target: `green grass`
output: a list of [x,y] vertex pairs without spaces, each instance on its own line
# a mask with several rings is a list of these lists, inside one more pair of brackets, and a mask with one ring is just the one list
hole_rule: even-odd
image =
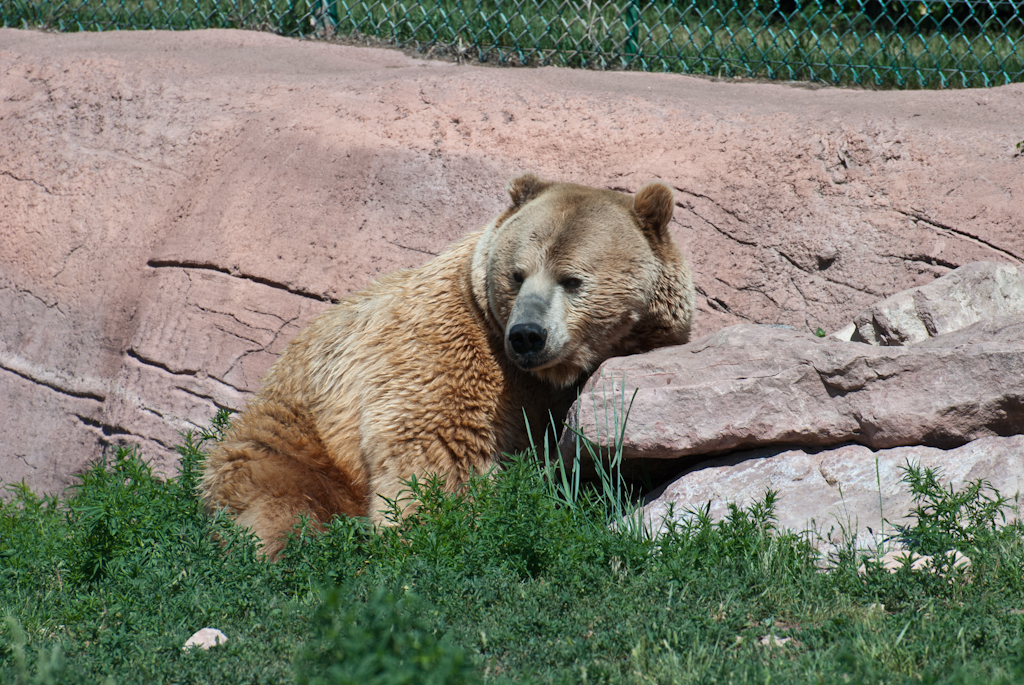
[[[361,519],[336,519],[321,536],[298,531],[278,564],[267,564],[250,541],[224,518],[205,516],[194,494],[204,446],[226,425],[222,416],[209,433],[184,439],[180,476],[166,482],[154,477],[136,451],[123,447],[87,473],[66,497],[40,497],[19,486],[0,508],[0,682],[7,683],[566,683],[1010,683],[1024,680],[1024,530],[994,527],[1005,508],[982,483],[959,493],[944,488],[932,472],[906,474],[918,495],[917,522],[900,532],[913,545],[959,548],[974,560],[969,574],[887,573],[872,566],[863,578],[855,570],[862,560],[846,549],[825,572],[805,538],[773,529],[773,495],[714,524],[701,511],[653,542],[635,528],[611,529],[608,518],[622,507],[608,501],[609,487],[574,487],[572,478],[545,478],[542,460],[519,456],[497,475],[475,478],[458,494],[444,494],[436,480],[410,484],[421,505],[401,525],[373,535]],[[221,629],[230,641],[210,651],[181,651],[185,638],[204,625]],[[765,635],[793,638],[782,647],[760,645]]]
[[698,0],[676,1],[577,0],[253,0],[0,0],[0,19],[5,26],[50,28],[63,31],[126,29],[257,28],[294,36],[365,35],[423,49],[438,48],[466,57],[510,63],[615,68],[848,83],[887,87],[971,87],[996,85],[1024,80],[1024,9],[1010,1],[875,2],[871,0],[797,2],[793,0]]

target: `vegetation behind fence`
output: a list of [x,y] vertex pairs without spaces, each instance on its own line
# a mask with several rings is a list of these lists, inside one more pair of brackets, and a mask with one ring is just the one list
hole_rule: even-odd
[[40,27],[63,31],[136,29],[255,28],[292,36],[323,37],[358,34],[420,48],[434,47],[469,58],[515,64],[539,64],[806,80],[891,87],[971,87],[997,85],[1024,80],[1024,0],[941,0],[937,2],[860,0],[825,1],[779,0],[37,0],[0,0],[0,21],[6,27]]

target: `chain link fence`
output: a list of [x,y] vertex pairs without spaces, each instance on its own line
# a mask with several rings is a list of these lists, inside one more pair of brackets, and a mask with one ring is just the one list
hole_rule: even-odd
[[304,37],[370,36],[423,50],[437,50],[468,59],[522,65],[548,64],[606,69],[632,69],[915,88],[992,86],[1024,80],[1024,0],[941,0],[937,2],[860,0],[823,1],[777,0],[307,0],[0,0],[0,18],[6,27],[40,27],[63,31],[135,29],[251,28]]

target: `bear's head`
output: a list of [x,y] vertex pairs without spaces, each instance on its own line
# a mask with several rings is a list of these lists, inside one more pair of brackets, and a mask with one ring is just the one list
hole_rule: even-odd
[[630,354],[688,341],[694,306],[693,290],[688,266],[667,229],[674,208],[674,192],[662,182],[647,183],[634,196],[572,184],[546,182],[529,173],[509,182],[512,205],[485,229],[475,247],[471,268],[473,297],[496,334],[502,335],[506,356],[517,366],[558,387],[571,386],[609,357]]

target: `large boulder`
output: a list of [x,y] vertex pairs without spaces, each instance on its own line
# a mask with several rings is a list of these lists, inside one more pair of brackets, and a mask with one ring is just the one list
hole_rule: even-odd
[[414,59],[396,51],[341,46],[244,31],[49,33],[0,29],[0,418],[0,478],[53,492],[110,443],[137,442],[159,470],[174,472],[179,431],[205,424],[219,405],[239,409],[292,333],[327,306],[387,271],[417,265],[503,208],[506,179],[521,171],[631,192],[653,177],[677,188],[674,236],[691,255],[700,300],[696,336],[745,321],[837,330],[856,312],[893,293],[925,284],[955,267],[978,260],[1020,263],[1024,253],[1024,158],[1016,157],[1024,83],[986,90],[878,92],[703,79],[670,74],[606,73],[564,69],[496,69]]
[[[562,435],[563,450],[569,450],[578,433],[608,450],[620,440],[625,458],[667,459],[778,444],[819,447],[855,442],[876,449],[918,444],[948,449],[990,435],[1012,435],[1024,432],[1024,316],[981,321],[912,346],[882,347],[825,338],[797,331],[745,324],[730,327],[686,345],[660,349],[645,354],[607,360],[588,382],[568,419],[573,430]],[[627,408],[628,420],[621,426]]]
[[960,489],[973,480],[985,480],[1002,495],[1010,499],[1005,521],[1013,521],[1024,493],[1024,434],[1007,437],[985,437],[949,451],[920,445],[874,451],[862,445],[849,444],[818,451],[778,448],[739,452],[701,463],[662,489],[652,493],[644,510],[645,521],[656,535],[671,521],[680,521],[705,508],[715,521],[727,515],[730,503],[744,508],[763,498],[768,488],[778,494],[775,512],[779,528],[798,532],[813,531],[812,540],[826,550],[851,540],[859,549],[871,549],[894,533],[896,525],[907,525],[913,503],[910,488],[903,480],[907,464],[935,470],[944,486]]
[[1024,472],[1024,273],[1013,264],[982,263],[967,265],[927,285],[897,294],[865,309],[845,333],[823,338],[791,330],[749,325],[729,327],[690,344],[606,362],[585,387],[560,446],[572,456],[581,433],[607,453],[621,445],[624,458],[668,461],[684,472],[646,496],[645,521],[654,534],[702,509],[715,520],[727,515],[729,505],[748,506],[771,489],[780,496],[775,511],[780,528],[811,532],[811,539],[826,552],[851,542],[860,549],[875,549],[905,522],[912,505],[910,487],[901,480],[907,464],[936,470],[946,485],[958,488],[970,481],[984,480],[1011,501],[1010,519],[1019,513]]
[[1010,316],[1024,316],[1024,268],[1009,263],[979,262],[963,266],[923,286],[898,293],[875,304],[855,316],[853,323],[833,335],[837,338],[878,345],[906,345],[961,329],[973,323],[986,319]]

